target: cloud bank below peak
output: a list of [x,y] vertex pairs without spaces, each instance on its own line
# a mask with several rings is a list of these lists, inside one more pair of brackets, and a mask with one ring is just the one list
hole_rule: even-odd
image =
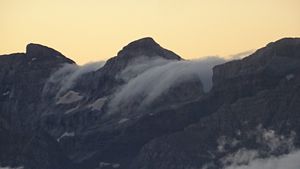
[[[151,67],[144,70],[145,66],[137,65],[132,66],[134,67],[128,67],[132,70],[125,69],[125,72],[130,72],[134,74],[133,78],[129,79],[126,78],[128,82],[120,88],[119,92],[116,93],[114,97],[111,101],[111,107],[117,107],[121,105],[126,105],[135,98],[142,97],[143,99],[141,105],[144,105],[150,103],[173,86],[181,83],[186,81],[195,79],[201,80],[203,87],[204,92],[208,92],[212,86],[212,68],[216,65],[226,62],[226,60],[222,58],[218,57],[206,57],[201,59],[193,60],[167,61],[165,60],[154,60],[147,65],[156,65]],[[143,72],[141,73],[133,73],[135,72]],[[130,77],[130,74],[125,76]]]
[[[129,63],[126,68],[116,75],[114,78],[121,79],[126,83],[121,86],[120,85],[114,94],[113,92],[109,105],[112,107],[119,107],[122,105],[129,105],[131,101],[139,98],[143,98],[140,106],[148,105],[171,88],[185,82],[193,80],[200,80],[203,85],[198,87],[202,88],[205,93],[209,92],[212,86],[213,67],[234,59],[239,59],[253,52],[254,51],[247,51],[225,58],[218,56],[209,56],[191,60],[172,60],[161,57],[154,57],[150,58],[145,56],[138,56]],[[44,88],[44,93],[57,93],[55,97],[60,97],[73,87],[74,87],[80,77],[85,75],[86,73],[98,70],[105,65],[105,62],[101,61],[99,62],[91,63],[83,65],[70,64],[66,64],[54,73],[52,75],[48,80]],[[115,67],[110,68],[115,70]]]

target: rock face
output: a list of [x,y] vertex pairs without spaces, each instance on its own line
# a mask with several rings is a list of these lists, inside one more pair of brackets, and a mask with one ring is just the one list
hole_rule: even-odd
[[[167,88],[163,93],[145,106],[144,102],[151,93],[145,94],[144,91],[126,99],[116,102],[123,96],[122,89],[142,76],[152,77],[147,72],[166,65],[184,61],[178,55],[162,47],[150,38],[143,38],[127,45],[117,55],[106,62],[103,67],[84,72],[78,77],[71,73],[80,68],[75,63],[58,52],[45,46],[34,44],[29,44],[26,49],[26,53],[15,54],[0,56],[0,166],[4,166],[45,169],[62,168],[94,169],[99,168],[166,169],[201,168],[205,165],[210,168],[222,168],[225,157],[239,149],[258,149],[264,156],[271,155],[278,155],[287,153],[287,147],[271,148],[257,141],[256,137],[260,137],[256,130],[264,132],[271,131],[286,138],[293,134],[294,146],[299,147],[300,119],[300,38],[286,38],[269,44],[265,47],[258,50],[253,54],[241,60],[237,60],[213,67],[213,88],[208,92],[204,92],[202,82],[197,77],[184,79],[181,83],[175,83]],[[139,86],[133,83],[130,94],[134,92]],[[66,89],[65,84],[72,82]]]
[[153,59],[160,58],[160,59],[175,60],[181,60],[181,57],[171,51],[168,50],[163,48],[158,44],[151,38],[147,38],[139,39],[139,40],[132,42],[126,46],[120,51],[119,51],[117,56],[110,59],[109,59],[104,67],[104,68],[100,70],[103,71],[110,76],[114,76],[127,66],[134,60],[136,60],[142,57]]
[[48,133],[36,127],[39,120],[39,113],[37,110],[40,105],[43,87],[46,81],[52,73],[58,69],[64,63],[73,64],[74,62],[52,49],[37,45],[31,44],[27,46],[26,53],[22,53],[0,56],[0,82],[1,80],[0,89],[0,133],[1,139],[0,144],[1,148],[0,159],[1,166],[14,166],[23,165],[30,168],[52,168],[68,166],[71,164],[64,155],[63,151],[59,147],[55,140],[47,134]]

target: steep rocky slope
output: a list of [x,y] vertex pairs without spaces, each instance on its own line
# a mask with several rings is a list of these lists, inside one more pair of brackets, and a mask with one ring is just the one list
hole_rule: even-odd
[[46,132],[36,127],[39,120],[39,112],[37,110],[41,102],[43,86],[51,74],[57,70],[61,65],[66,63],[73,64],[74,62],[64,56],[60,53],[52,49],[36,44],[29,44],[26,48],[26,53],[21,53],[1,56],[0,59],[0,94],[0,138],[1,136],[0,143],[1,150],[0,157],[0,162],[1,166],[13,166],[24,165],[30,168],[53,168],[65,166],[69,166],[71,164],[64,155],[63,151],[59,147],[55,140]]

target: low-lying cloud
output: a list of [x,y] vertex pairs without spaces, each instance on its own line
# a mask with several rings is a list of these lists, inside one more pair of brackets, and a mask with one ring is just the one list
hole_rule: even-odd
[[[263,133],[256,139],[258,143],[264,143],[268,148],[268,152],[269,156],[266,158],[260,155],[262,150],[250,150],[242,149],[232,155],[229,155],[227,158],[231,160],[232,164],[223,169],[300,169],[300,151],[294,147],[294,143],[295,133],[291,132],[290,136],[286,137],[281,135],[277,135],[274,130],[268,130],[259,128]],[[278,150],[289,152],[287,154],[283,154],[279,156],[272,155],[274,152],[278,152]],[[266,156],[266,151],[264,153]]]
[[[124,70],[115,77],[117,79],[121,79],[126,83],[120,87],[113,95],[111,101],[110,99],[109,107],[113,108],[120,107],[122,105],[128,105],[132,100],[141,99],[139,106],[147,105],[166,92],[171,88],[183,82],[186,82],[190,80],[201,80],[203,91],[208,93],[212,87],[212,74],[213,76],[212,68],[217,65],[224,63],[229,60],[236,59],[251,53],[248,51],[246,52],[240,53],[228,59],[226,59],[217,56],[205,57],[193,60],[167,60],[158,56],[156,59],[143,56],[136,57]],[[44,93],[48,94],[51,93],[56,93],[56,97],[60,97],[75,85],[78,79],[85,74],[101,68],[106,63],[101,61],[101,62],[92,63],[81,66],[74,64],[66,64],[52,75],[49,79],[44,88]]]
[[254,50],[249,50],[247,51],[246,51],[238,53],[231,55],[230,55],[227,57],[231,60],[242,59],[254,53],[256,51]]
[[[211,89],[212,85],[212,68],[216,65],[224,63],[225,59],[218,57],[208,57],[195,60],[170,61],[162,60],[154,60],[151,64],[155,66],[145,68],[143,65],[137,65],[133,66],[130,70],[125,69],[125,72],[120,74],[127,75],[124,77],[132,77],[125,79],[128,81],[125,85],[121,87],[120,91],[116,93],[115,97],[111,100],[111,107],[117,107],[120,105],[126,104],[139,96],[143,96],[143,102],[140,104],[142,105],[150,103],[173,86],[189,80],[198,79],[202,82],[204,91],[207,92]],[[133,78],[128,71],[134,74]]]
[[[221,164],[223,169],[300,169],[300,151],[294,147],[294,140],[296,136],[296,133],[292,131],[289,136],[278,135],[274,130],[270,130],[264,129],[260,126],[258,126],[256,131],[248,131],[247,134],[249,137],[253,137],[256,139],[256,143],[265,147],[266,148],[252,149],[248,149],[244,147],[240,148],[233,153],[223,148],[222,148],[220,152],[227,153],[224,157],[220,159]],[[223,136],[218,139],[218,150],[225,145],[226,147],[230,147],[230,149],[234,149],[236,145],[231,143],[234,138],[230,138]],[[208,169],[215,166],[214,164],[208,164],[201,169]],[[240,142],[241,140],[237,140]]]
[[21,166],[19,167],[7,167],[9,166],[5,167],[1,167],[0,165],[0,169],[23,169],[25,168]]
[[50,92],[54,92],[58,94],[55,96],[61,96],[59,95],[65,92],[74,86],[79,78],[80,77],[89,72],[95,71],[102,67],[105,63],[106,62],[101,61],[99,62],[89,63],[81,66],[74,64],[66,64],[63,66],[50,77],[47,82],[44,88],[44,93]]
[[298,150],[299,151],[294,151],[288,154],[282,155],[277,157],[273,156],[272,156],[268,158],[258,158],[251,161],[247,164],[238,166],[239,165],[232,165],[224,168],[227,169],[299,169],[300,167],[300,151]]

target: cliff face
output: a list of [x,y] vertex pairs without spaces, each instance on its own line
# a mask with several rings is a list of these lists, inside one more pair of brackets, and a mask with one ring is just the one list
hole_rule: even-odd
[[[259,150],[264,156],[285,154],[288,150],[284,147],[272,149],[255,139],[260,136],[257,130],[262,132],[271,131],[288,139],[293,132],[294,145],[299,146],[300,119],[299,115],[300,107],[300,39],[286,38],[272,43],[241,60],[232,61],[213,67],[213,87],[208,93],[203,90],[203,82],[194,74],[175,75],[187,71],[187,67],[197,67],[182,59],[174,53],[163,48],[151,38],[145,38],[130,43],[119,52],[117,56],[109,60],[101,67],[97,67],[88,71],[82,70],[72,61],[53,49],[38,44],[28,44],[25,53],[0,56],[0,134],[1,138],[0,166],[22,166],[29,168],[49,169],[56,168],[134,168],[155,169],[200,168],[207,164],[212,168],[222,168],[224,159],[227,155],[243,148]],[[168,84],[165,79],[174,83]]]
[[53,138],[50,137],[49,134],[41,129],[37,129],[37,124],[39,120],[40,112],[36,111],[41,104],[42,92],[45,83],[51,74],[58,69],[64,63],[73,64],[74,62],[52,49],[36,44],[29,44],[26,49],[26,53],[22,53],[0,56],[0,109],[0,131],[1,139],[0,144],[1,148],[0,159],[1,166],[15,166],[21,164],[33,168],[38,168],[43,166],[50,168],[70,165],[63,152]]

